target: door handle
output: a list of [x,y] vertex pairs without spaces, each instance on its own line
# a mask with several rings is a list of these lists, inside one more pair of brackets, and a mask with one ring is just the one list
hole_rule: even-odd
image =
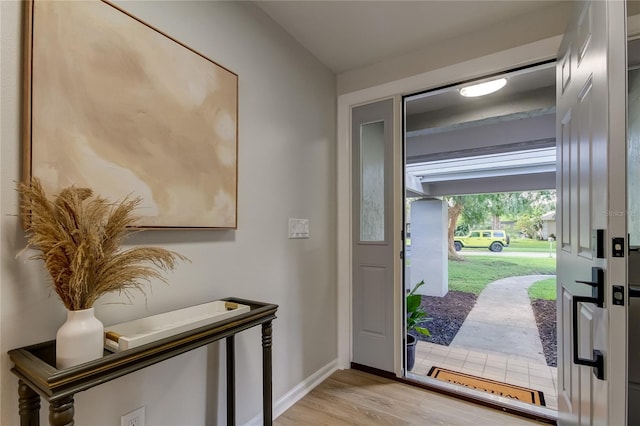
[[628,293],[630,298],[639,298],[640,296],[640,287],[630,285],[628,288]]
[[597,267],[592,267],[592,281],[585,281],[577,280],[574,282],[590,285],[592,288],[592,297],[578,296],[573,297],[582,297],[586,299],[580,301],[587,303],[593,303],[602,308],[604,305],[604,269]]
[[573,361],[575,364],[589,366],[593,368],[593,372],[599,380],[604,380],[604,357],[600,350],[593,349],[593,359],[580,358],[578,350],[578,303],[592,303],[601,309],[604,305],[604,269],[597,267],[592,267],[592,281],[575,281],[578,283],[586,284],[592,286],[592,296],[572,296],[572,315],[573,337]]

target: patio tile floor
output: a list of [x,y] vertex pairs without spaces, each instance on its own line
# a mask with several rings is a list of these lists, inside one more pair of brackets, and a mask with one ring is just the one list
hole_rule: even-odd
[[426,377],[431,367],[435,366],[476,376],[543,391],[546,407],[557,410],[557,368],[516,357],[507,356],[503,354],[484,351],[474,351],[444,346],[421,341],[417,341],[416,350],[416,361],[412,373]]

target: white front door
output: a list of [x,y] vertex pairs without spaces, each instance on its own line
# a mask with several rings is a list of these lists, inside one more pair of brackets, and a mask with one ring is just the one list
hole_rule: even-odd
[[626,148],[626,14],[624,1],[596,1],[577,2],[558,54],[557,75],[558,217],[558,413],[560,425],[626,425],[626,282]]

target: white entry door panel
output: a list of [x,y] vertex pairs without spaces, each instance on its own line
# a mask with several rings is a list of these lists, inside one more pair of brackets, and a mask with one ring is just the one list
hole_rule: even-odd
[[626,305],[613,305],[614,286],[621,286],[626,295],[626,246],[622,251],[624,258],[613,254],[613,238],[626,238],[626,111],[626,17],[624,1],[578,1],[558,54],[556,87],[557,93],[558,223],[558,412],[560,425],[626,425]]
[[352,222],[353,226],[352,245],[353,255],[353,318],[352,359],[354,363],[393,373],[395,364],[394,307],[394,262],[397,258],[393,250],[393,162],[393,99],[378,102],[354,108],[352,112],[353,176]]

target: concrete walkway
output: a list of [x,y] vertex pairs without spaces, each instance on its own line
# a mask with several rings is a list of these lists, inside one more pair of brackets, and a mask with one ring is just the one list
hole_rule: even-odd
[[499,353],[529,361],[538,362],[542,365],[546,363],[535,319],[528,294],[526,289],[537,281],[554,277],[553,275],[534,275],[504,278],[490,283],[480,294],[474,307],[469,314],[450,346],[452,348]]

